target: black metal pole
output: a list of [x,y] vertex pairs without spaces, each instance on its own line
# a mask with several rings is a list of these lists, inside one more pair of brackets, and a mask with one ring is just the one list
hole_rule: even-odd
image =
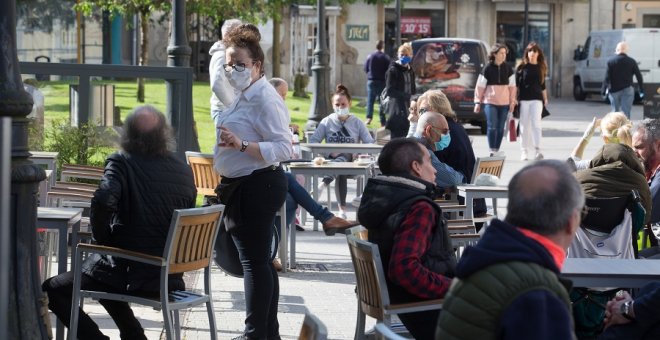
[[[8,260],[0,273],[0,277],[5,280],[8,291],[0,291],[1,301],[0,317],[6,324],[0,327],[0,339],[47,339],[47,333],[44,320],[40,315],[44,303],[37,266],[36,227],[36,216],[38,183],[46,178],[45,171],[29,162],[27,116],[31,110],[33,102],[31,97],[23,88],[16,51],[16,38],[15,0],[0,1],[0,34],[3,38],[3,47],[0,51],[0,137],[2,144],[0,152],[0,194],[8,202],[9,209],[0,210],[1,222],[9,220],[1,225],[2,230],[0,242],[3,253],[1,257]],[[7,165],[7,147],[5,141],[11,138],[11,153],[12,159],[11,170]],[[11,182],[10,193],[5,192],[6,188],[1,178],[5,178],[11,173]],[[10,133],[7,125],[10,117],[12,121]]]
[[327,50],[327,44],[325,18],[325,7],[324,0],[317,0],[317,26],[316,45],[313,53],[314,59],[314,63],[311,69],[314,74],[313,80],[314,82],[314,92],[306,126],[306,130],[313,130],[319,122],[331,112],[331,106],[330,94],[331,90],[329,86],[329,54]]
[[402,43],[401,32],[401,0],[396,0],[395,3],[395,17],[396,15],[395,22],[395,43],[394,50],[397,51],[399,47]]
[[[193,119],[192,102],[182,101],[183,95],[183,91],[192,91],[192,88],[185,88],[180,81],[167,80],[167,115],[174,130],[177,141],[177,151],[183,159],[185,151],[198,151],[200,150],[196,134],[193,127]],[[174,67],[190,67],[190,63],[191,49],[188,43],[185,26],[186,14],[184,0],[174,0],[172,3],[171,33],[167,49],[168,57],[167,66]]]
[[524,17],[523,38],[523,48],[524,50],[527,46],[529,42],[529,0],[525,0],[524,5]]

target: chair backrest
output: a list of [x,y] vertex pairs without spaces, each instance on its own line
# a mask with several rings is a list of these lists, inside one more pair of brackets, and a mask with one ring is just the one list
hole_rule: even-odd
[[384,316],[384,308],[390,304],[387,286],[378,247],[374,244],[367,241],[358,239],[355,235],[347,235],[347,240],[354,267],[356,278],[359,303],[360,307],[364,313],[378,320],[383,320]]
[[298,339],[301,340],[326,340],[328,335],[327,329],[323,322],[317,317],[309,312],[305,312],[305,316]]
[[207,207],[175,210],[173,215],[168,237],[163,257],[168,261],[168,274],[174,274],[209,267],[213,252],[213,246],[218,232],[220,219],[225,205],[213,205]]
[[478,175],[485,173],[500,177],[502,172],[505,157],[497,156],[491,157],[478,157],[476,160],[474,169],[472,177],[469,183],[474,183]]
[[185,153],[187,162],[190,166],[193,172],[195,185],[199,194],[207,196],[215,196],[215,189],[220,182],[221,178],[214,169],[213,164],[213,155],[195,152],[187,151]]
[[352,227],[348,229],[348,235],[351,235],[355,237],[360,240],[368,241],[368,231],[364,226],[360,225],[357,226],[353,227]]

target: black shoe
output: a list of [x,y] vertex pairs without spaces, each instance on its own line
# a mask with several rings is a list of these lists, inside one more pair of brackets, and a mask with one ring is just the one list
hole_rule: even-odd
[[306,230],[303,227],[297,224],[295,225],[296,231],[304,232]]

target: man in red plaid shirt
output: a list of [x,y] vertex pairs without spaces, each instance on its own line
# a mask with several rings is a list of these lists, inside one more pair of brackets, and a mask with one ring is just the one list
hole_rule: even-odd
[[[359,220],[369,231],[369,241],[378,245],[386,275],[386,282],[392,303],[405,303],[442,298],[447,292],[455,270],[456,260],[447,228],[440,209],[432,200],[436,193],[435,181],[436,171],[431,162],[430,155],[425,147],[413,139],[402,138],[393,140],[383,147],[378,160],[379,166],[383,175],[369,180],[362,197],[358,215]],[[439,310],[414,313],[400,314],[400,319],[415,339],[433,339]]]

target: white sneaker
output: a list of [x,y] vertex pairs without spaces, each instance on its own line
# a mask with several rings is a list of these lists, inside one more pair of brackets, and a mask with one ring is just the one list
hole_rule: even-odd
[[523,161],[527,161],[528,159],[528,155],[526,150],[523,150],[521,153],[521,160]]
[[338,217],[346,220],[347,219],[347,215],[345,211],[337,211],[339,212],[335,215]]
[[535,155],[535,160],[542,160],[544,158],[543,154],[537,151]]

